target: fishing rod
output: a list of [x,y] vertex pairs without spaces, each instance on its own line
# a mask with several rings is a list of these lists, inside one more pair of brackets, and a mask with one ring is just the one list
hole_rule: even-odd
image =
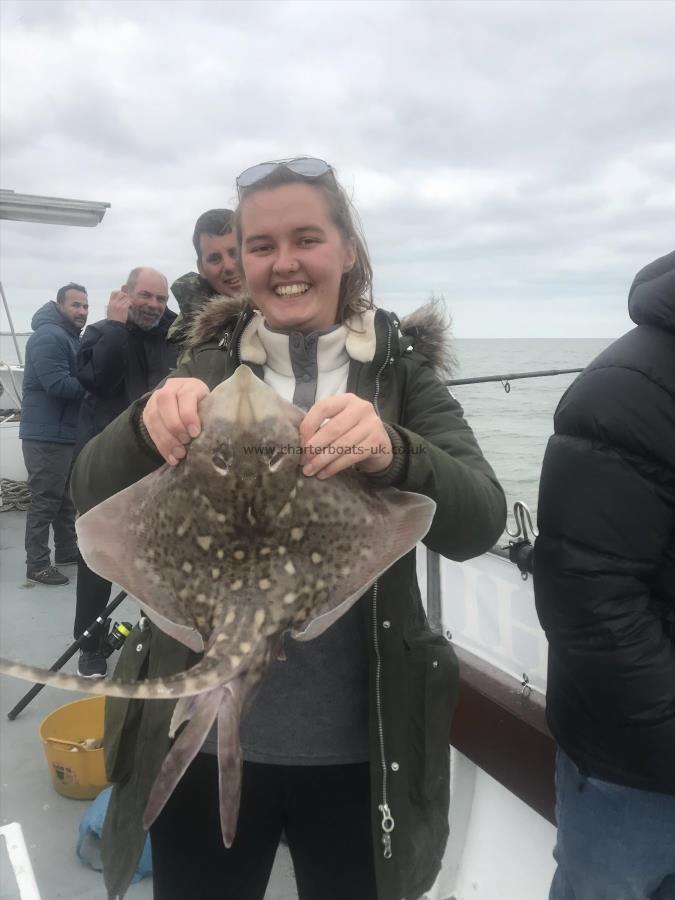
[[555,376],[570,374],[577,374],[583,371],[583,368],[573,368],[571,369],[563,369],[545,370],[528,372],[512,373],[501,375],[489,375],[470,378],[456,379],[449,380],[445,382],[445,386],[452,386],[474,384],[492,382],[498,382],[502,384],[506,393],[510,393],[510,382],[515,380],[531,378]]

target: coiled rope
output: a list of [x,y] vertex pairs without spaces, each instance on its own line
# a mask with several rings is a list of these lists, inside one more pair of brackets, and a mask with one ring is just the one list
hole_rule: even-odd
[[29,508],[31,496],[31,490],[27,483],[3,478],[0,481],[0,512],[6,512],[12,510],[24,511]]

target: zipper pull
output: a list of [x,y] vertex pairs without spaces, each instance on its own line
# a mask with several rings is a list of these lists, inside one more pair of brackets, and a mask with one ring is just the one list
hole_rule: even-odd
[[377,806],[382,815],[381,827],[383,832],[382,838],[383,850],[384,859],[390,859],[392,856],[391,841],[391,833],[394,829],[395,823],[388,805],[389,804],[385,803]]
[[392,855],[391,844],[391,836],[388,834],[383,834],[382,837],[383,849],[383,853],[384,859],[391,859]]

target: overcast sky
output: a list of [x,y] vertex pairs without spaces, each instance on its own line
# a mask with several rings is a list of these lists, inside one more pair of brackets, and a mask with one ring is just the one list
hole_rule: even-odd
[[103,316],[108,296],[136,265],[155,265],[172,280],[195,266],[190,236],[196,217],[207,208],[234,204],[234,177],[247,166],[265,160],[298,155],[315,155],[333,163],[359,210],[373,260],[377,304],[405,315],[432,293],[445,296],[459,337],[532,336],[614,337],[629,328],[625,297],[636,270],[675,247],[675,2],[311,2],[105,2],[4,0],[1,9],[1,186],[21,192],[110,202],[103,224],[93,229],[1,222],[2,279],[17,329],[27,331],[33,311],[70,279],[88,286],[93,321]]

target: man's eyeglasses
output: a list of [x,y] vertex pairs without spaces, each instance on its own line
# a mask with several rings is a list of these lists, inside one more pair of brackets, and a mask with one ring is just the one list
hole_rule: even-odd
[[298,157],[290,159],[264,162],[248,168],[237,177],[236,184],[239,197],[241,200],[241,190],[247,188],[264,179],[278,168],[283,167],[298,175],[308,178],[316,178],[333,171],[332,167],[323,160],[310,157]]

